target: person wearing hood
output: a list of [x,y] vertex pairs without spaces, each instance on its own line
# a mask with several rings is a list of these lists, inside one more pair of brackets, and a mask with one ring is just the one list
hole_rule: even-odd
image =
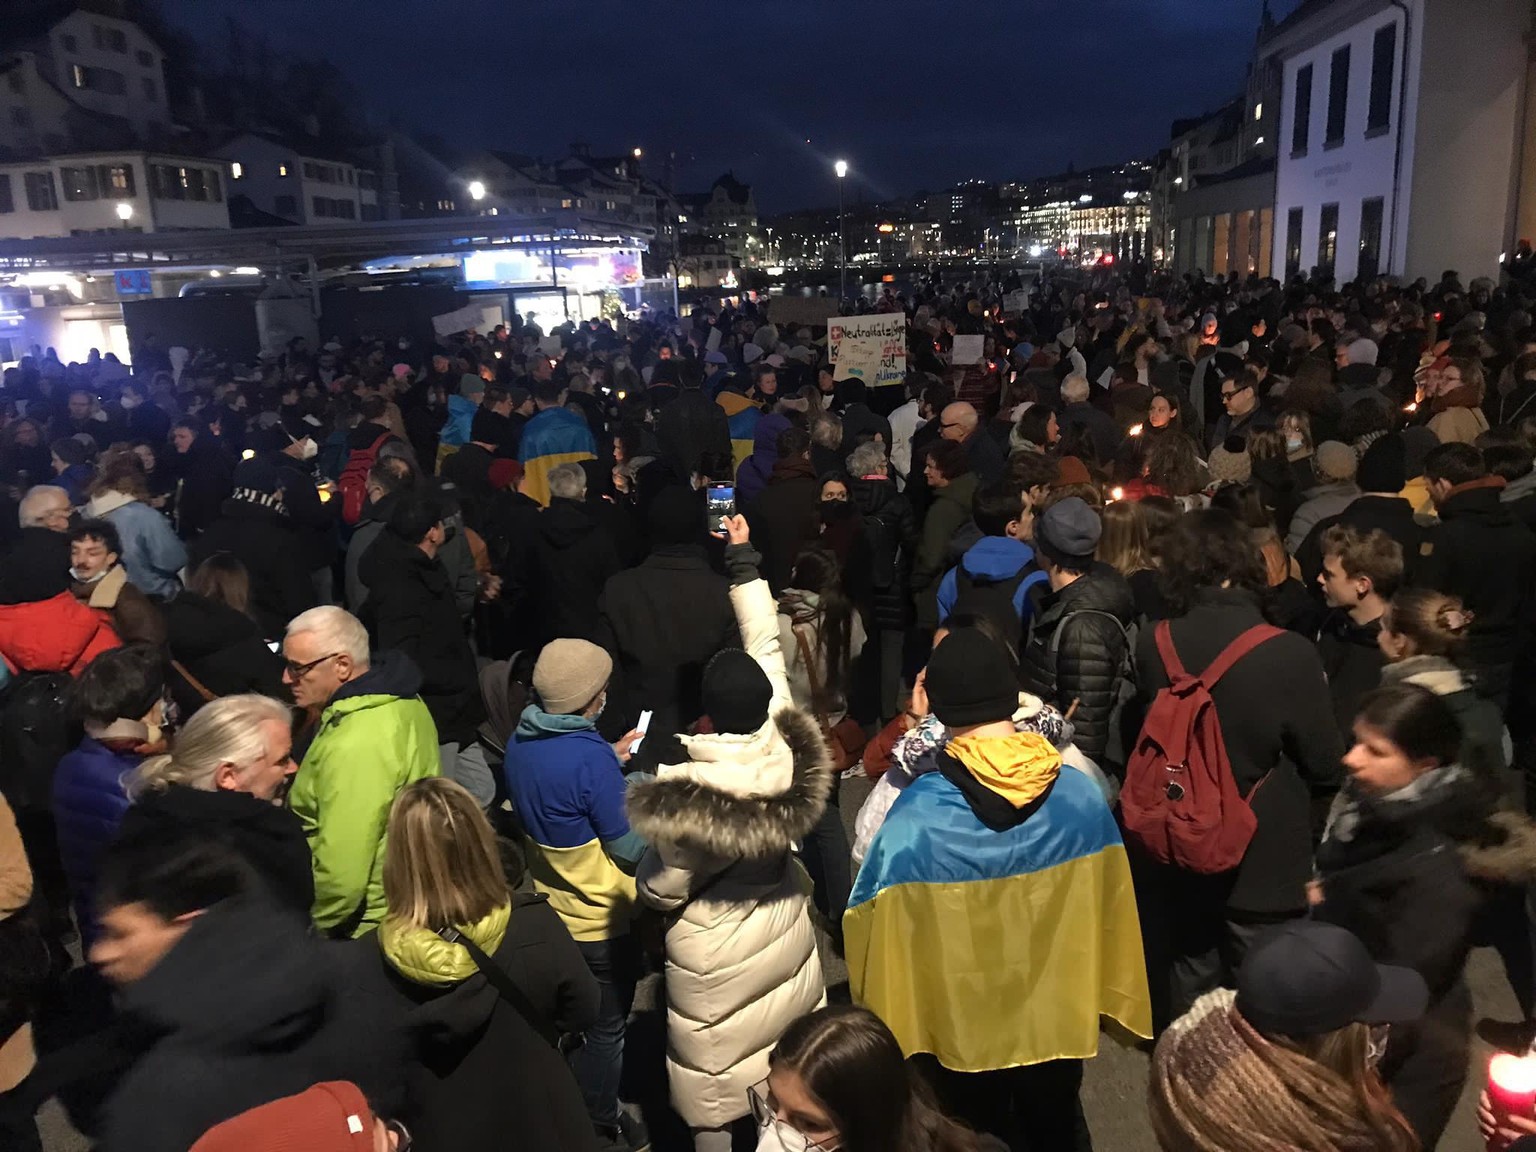
[[729,584],[710,564],[703,542],[705,507],[698,494],[674,483],[657,492],[645,513],[651,552],[639,566],[616,573],[605,585],[598,607],[618,666],[613,693],[613,711],[623,724],[633,724],[643,710],[654,713],[640,761],[649,767],[676,734],[695,722],[702,713],[699,689],[704,666],[722,646],[736,646],[740,641],[728,594]]
[[1380,684],[1383,656],[1378,641],[1387,605],[1402,582],[1404,565],[1401,547],[1380,529],[1365,533],[1340,525],[1325,532],[1319,545],[1323,568],[1317,579],[1330,610],[1316,638],[1341,736],[1349,737],[1360,699]]
[[242,461],[233,472],[234,488],[216,520],[189,546],[189,560],[195,567],[216,552],[227,552],[243,562],[250,577],[250,610],[268,638],[280,637],[287,622],[316,603],[315,591],[301,541],[286,508],[281,476],[271,462],[254,458]]
[[451,781],[433,778],[406,786],[391,808],[383,876],[386,914],[377,932],[358,943],[363,996],[387,1019],[399,1021],[410,1044],[404,1068],[406,1104],[398,1116],[419,1148],[495,1152],[505,1147],[511,1119],[519,1142],[530,1148],[597,1152],[600,1146],[562,1047],[562,1038],[586,1032],[598,1019],[600,989],[546,895],[509,892],[492,829],[473,797]]
[[299,817],[283,803],[297,768],[292,758],[291,709],[281,701],[255,693],[226,696],[203,707],[176,732],[170,753],[148,757],[124,782],[132,803],[121,820],[122,835],[130,836],[141,830],[205,839],[232,849],[249,865],[273,902],[307,927],[314,900],[314,883],[309,846]]
[[776,442],[777,459],[764,489],[749,506],[739,503],[756,533],[764,559],[763,574],[776,594],[786,586],[793,563],[802,548],[816,542],[821,532],[821,522],[818,516],[821,488],[812,464],[810,435],[802,429],[790,426],[780,433]]
[[473,421],[486,389],[485,383],[478,374],[466,372],[460,376],[456,392],[449,394],[447,403],[448,419],[439,432],[438,465],[443,457],[473,441]]
[[120,838],[103,857],[96,899],[101,931],[89,951],[90,962],[118,992],[120,1025],[114,1033],[133,1055],[103,1108],[99,1147],[117,1152],[186,1152],[209,1128],[243,1112],[325,1081],[350,1079],[376,1098],[391,1098],[396,1090],[399,1036],[358,999],[338,957],[267,900],[238,853],[203,837],[153,829]]
[[79,523],[70,533],[71,592],[90,608],[107,616],[120,639],[125,643],[140,642],[161,646],[166,642],[166,626],[161,609],[130,581],[120,558],[123,547],[112,524],[104,520],[87,520]]
[[790,420],[780,413],[766,413],[758,422],[754,433],[752,454],[739,465],[736,476],[736,503],[743,508],[749,506],[766,487],[778,459],[777,440],[779,435],[792,426]]
[[485,717],[474,652],[462,627],[448,574],[438,557],[445,538],[443,501],[431,492],[413,491],[396,503],[386,528],[360,562],[360,575],[371,590],[362,617],[378,649],[406,656],[420,673],[419,693],[433,719],[441,752],[443,774],[463,784],[485,808],[495,799],[496,784],[477,739],[477,729]]
[[1481,453],[1469,444],[1451,443],[1438,446],[1426,456],[1424,472],[1440,523],[1428,536],[1429,555],[1422,557],[1415,571],[1415,584],[1458,597],[1473,618],[1467,634],[1466,655],[1470,666],[1477,674],[1477,690],[1501,705],[1508,694],[1511,669],[1519,652],[1531,640],[1524,618],[1536,572],[1536,537],[1498,500],[1505,481],[1489,472]]
[[340,501],[330,502],[321,499],[313,464],[320,448],[306,426],[300,425],[297,436],[279,423],[252,432],[251,442],[256,458],[269,462],[276,470],[284,508],[300,545],[318,599],[328,603],[331,598],[332,569],[336,556]]
[[85,737],[60,760],[53,776],[51,806],[58,833],[58,848],[80,932],[87,949],[98,925],[92,904],[100,860],[108,845],[116,838],[129,803],[128,783],[145,758],[165,750],[164,658],[158,649],[147,644],[131,644],[104,653],[87,667],[72,687],[70,707],[84,727]]
[[57,672],[78,676],[97,655],[122,643],[107,617],[78,600],[71,591],[71,543],[65,531],[39,527],[22,528],[20,540],[0,568],[0,657],[12,675],[21,672]]
[[78,438],[72,436],[56,439],[50,444],[51,464],[54,475],[51,482],[67,492],[72,506],[79,507],[86,502],[87,492],[95,476],[94,468],[91,462],[94,452],[87,444]]
[[826,1002],[809,909],[809,882],[792,849],[816,827],[835,781],[815,717],[793,706],[772,593],[757,571],[745,518],[725,518],[732,603],[746,647],[722,649],[710,660],[702,680],[710,733],[680,737],[685,761],[660,765],[655,778],[637,781],[628,792],[629,823],[650,844],[636,874],[638,898],[670,919],[665,938],[668,1027],[667,1064],[673,1106],[693,1130],[696,1152],[721,1152],[731,1146],[730,1126],[749,1112],[747,1089],[765,1079],[772,1046],[791,1021]]
[[1033,585],[1047,581],[1046,573],[1037,565],[1032,544],[1034,518],[1030,498],[1015,482],[1003,479],[978,489],[972,499],[972,519],[982,536],[941,579],[937,595],[938,620],[948,619],[960,595],[977,588],[998,589],[1010,603],[1019,623],[1028,620],[1032,607],[1028,592]]
[[231,462],[225,454],[216,436],[206,430],[201,420],[189,414],[173,424],[172,433],[178,481],[176,493],[176,524],[178,535],[184,540],[192,540],[202,534],[219,516],[223,501],[229,496],[233,483]]
[[178,574],[187,564],[186,549],[166,518],[149,505],[149,487],[139,457],[131,452],[113,452],[104,457],[84,512],[89,519],[110,521],[122,545],[120,558],[128,580],[146,595],[165,600],[172,599],[181,588]]
[[596,721],[607,703],[614,663],[603,649],[583,639],[564,638],[551,641],[540,653],[532,674],[534,697],[521,714],[504,762],[507,790],[525,830],[524,846],[534,887],[563,922],[601,991],[601,1002],[587,1030],[587,1043],[574,1062],[590,1122],[612,1142],[626,1125],[636,1134],[619,1101],[626,1025],[639,973],[639,955],[632,929],[636,869],[646,845],[626,817],[624,767],[641,735],[634,729],[612,746],[597,732]]
[[535,588],[544,605],[540,617],[545,637],[578,637],[600,643],[603,639],[598,604],[606,581],[623,568],[613,540],[587,508],[587,471],[582,463],[564,463],[553,468],[548,476],[551,496],[548,506],[539,514],[534,545]]
[[1528,882],[1536,866],[1536,828],[1512,813],[1495,815],[1497,793],[1459,762],[1463,735],[1448,703],[1429,689],[1402,682],[1376,690],[1362,700],[1354,725],[1354,744],[1343,760],[1349,776],[1333,804],[1316,857],[1317,878],[1310,890],[1314,918],[1344,927],[1360,938],[1376,962],[1413,968],[1429,988],[1429,1010],[1418,1026],[1392,1029],[1381,1067],[1384,1080],[1424,1148],[1436,1147],[1460,1096],[1469,1061],[1472,1005],[1464,974],[1475,918],[1484,900],[1477,881]]
[[1342,514],[1360,495],[1357,477],[1359,458],[1352,447],[1337,441],[1326,441],[1317,446],[1313,459],[1313,469],[1318,482],[1303,492],[1304,499],[1291,518],[1285,541],[1287,552],[1295,555],[1319,521]]
[[[1097,1054],[1102,1016],[1141,1037],[1152,1036],[1152,1014],[1130,867],[1116,822],[1102,791],[1086,773],[1062,770],[1062,755],[1044,734],[1016,729],[1013,717],[1020,704],[1017,673],[1006,647],[977,627],[953,630],[935,647],[924,676],[928,706],[949,736],[933,770],[912,779],[870,842],[845,918],[850,989],[855,1000],[890,1023],[906,1057],[916,1058],[956,1117],[1015,1146],[1067,1149],[1084,1146],[1085,1126],[1079,1096],[1085,1060]],[[975,947],[1019,959],[1013,964],[974,964]]]
[[358,937],[380,922],[384,913],[382,874],[387,813],[399,789],[416,780],[441,774],[438,734],[426,704],[419,697],[423,676],[406,655],[385,650],[372,660],[366,630],[358,619],[334,606],[320,606],[298,616],[288,626],[282,649],[286,664],[283,681],[291,687],[296,706],[320,713],[310,743],[299,754],[300,769],[289,792],[288,804],[301,821],[310,841],[315,882],[314,924],[332,938]]

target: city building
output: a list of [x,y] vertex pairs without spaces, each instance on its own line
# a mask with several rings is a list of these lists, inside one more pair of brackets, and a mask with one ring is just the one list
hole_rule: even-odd
[[1282,71],[1271,261],[1278,276],[1320,269],[1342,282],[1379,273],[1436,280],[1445,269],[1457,269],[1464,278],[1494,274],[1516,237],[1536,230],[1536,86],[1531,84],[1532,0],[1309,0],[1271,31],[1263,47]]
[[139,233],[202,229],[228,229],[227,174],[220,161],[159,152],[115,151],[59,155],[37,160],[0,163],[0,238],[21,239],[127,232]]
[[227,162],[232,210],[238,224],[271,225],[285,222],[299,225],[320,223],[331,224],[381,220],[378,173],[349,161],[340,148],[324,144],[318,138],[288,138],[264,131],[246,131],[234,136],[214,151]]
[[0,31],[0,146],[19,152],[59,151],[88,142],[79,138],[94,127],[115,126],[123,138],[162,145],[173,129],[166,89],[163,50],[140,26],[122,17],[118,6],[101,0],[53,3],[8,0]]
[[758,234],[759,220],[752,187],[737,180],[730,171],[715,180],[708,193],[678,195],[678,223],[681,236],[694,236],[717,240],[742,266],[753,267],[765,264],[762,237]]
[[1001,185],[999,222],[990,229],[997,242],[988,253],[1020,259],[1039,259],[1049,255],[1090,264],[1106,256],[1127,260],[1149,258],[1150,249],[1152,165],[1148,162],[1134,161],[1125,164],[1065,172],[1028,181]]

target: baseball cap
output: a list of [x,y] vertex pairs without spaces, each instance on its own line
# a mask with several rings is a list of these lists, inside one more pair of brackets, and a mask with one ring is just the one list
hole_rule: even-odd
[[1279,926],[1262,935],[1251,948],[1237,976],[1236,1010],[1260,1032],[1294,1036],[1310,1036],[1335,1031],[1352,1023],[1387,1024],[1412,1022],[1425,1014],[1429,994],[1423,978],[1411,968],[1376,964],[1360,939],[1340,926],[1305,919]]

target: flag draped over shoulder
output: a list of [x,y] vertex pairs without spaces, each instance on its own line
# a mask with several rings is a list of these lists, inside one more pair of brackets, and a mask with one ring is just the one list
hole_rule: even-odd
[[925,1051],[956,1071],[979,1071],[1096,1055],[1101,1016],[1109,1016],[1135,1035],[1151,1037],[1151,1011],[1137,909],[1127,857],[1114,819],[1097,786],[1082,773],[1064,768],[1039,809],[1015,827],[996,832],[981,823],[957,787],[937,771],[917,778],[896,801],[860,869],[844,921],[850,984],[855,1001],[873,1010],[890,1026],[907,1055]]
[[524,470],[523,492],[546,507],[550,499],[548,474],[558,464],[596,459],[596,446],[589,426],[585,418],[564,408],[551,408],[538,413],[524,428],[519,447],[519,458]]
[[757,425],[762,415],[760,407],[752,400],[742,394],[727,390],[721,392],[716,398],[716,402],[726,413],[732,448],[734,468],[739,468],[744,461],[752,455]]

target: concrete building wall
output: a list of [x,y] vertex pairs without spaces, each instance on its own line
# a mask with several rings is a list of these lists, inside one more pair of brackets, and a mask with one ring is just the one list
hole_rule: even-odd
[[[163,69],[163,55],[159,47],[131,22],[77,10],[60,21],[50,32],[49,45],[54,83],[83,108],[127,119],[140,136],[158,137],[171,127]],[[100,73],[91,73],[92,68],[122,81],[110,81],[105,88],[96,82]]]

